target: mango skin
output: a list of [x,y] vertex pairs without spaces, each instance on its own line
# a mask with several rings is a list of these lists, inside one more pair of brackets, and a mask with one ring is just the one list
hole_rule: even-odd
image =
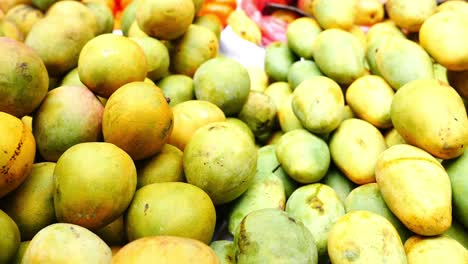
[[411,232],[406,228],[390,210],[387,206],[381,194],[377,183],[369,183],[358,187],[351,191],[349,195],[346,198],[345,203],[346,212],[365,210],[382,216],[386,218],[395,228],[397,230],[402,241],[404,241],[411,236]]
[[282,167],[291,178],[301,183],[312,183],[319,182],[325,175],[330,164],[330,154],[328,146],[323,140],[311,133],[303,129],[296,129],[283,135],[277,144],[276,151],[276,155]]
[[2,231],[2,235],[0,238],[0,247],[3,249],[0,252],[0,263],[9,263],[9,261],[13,259],[17,251],[21,241],[20,232],[15,222],[4,212],[0,209],[0,227]]
[[317,247],[318,255],[322,258],[327,255],[327,243],[329,231],[338,219],[344,215],[345,215],[345,209],[343,204],[337,193],[330,187],[323,184],[317,183],[304,186],[296,189],[288,200],[286,206],[286,212],[292,217],[301,221],[306,226],[313,236]]
[[25,241],[21,242],[15,257],[13,259],[11,263],[12,264],[21,264],[25,253],[29,245],[30,241]]
[[287,98],[293,91],[291,86],[286,82],[274,82],[267,87],[264,93],[269,96],[271,97],[271,98],[275,104],[276,108],[279,109],[283,103]]
[[35,23],[44,17],[44,14],[39,10],[29,5],[25,4],[20,4],[15,6],[11,9],[5,14],[5,18],[15,23],[23,35],[23,36],[27,36],[27,35]]
[[384,136],[387,147],[388,148],[394,145],[401,144],[407,144],[405,140],[403,138],[394,127],[391,130],[387,132]]
[[465,151],[459,158],[447,161],[443,163],[447,173],[449,175],[452,187],[453,205],[453,209],[455,218],[462,224],[468,229],[468,201],[466,198],[466,194],[468,190],[468,181],[466,177],[466,170],[468,167],[468,152]]
[[458,222],[453,219],[451,227],[442,235],[444,235],[456,240],[461,244],[467,249],[468,249],[468,230],[462,225]]
[[407,84],[396,92],[391,108],[391,116],[392,122],[395,128],[404,139],[408,143],[421,148],[430,153],[436,157],[444,159],[451,159],[462,155],[468,142],[468,120],[465,108],[462,100],[455,90],[446,84],[433,80],[417,80]]
[[233,241],[225,240],[216,240],[218,241],[213,241],[210,245],[210,246],[216,254],[220,262],[220,264],[235,264],[235,252],[234,243]]
[[92,92],[85,87],[77,86],[61,86],[49,92],[36,112],[33,117],[33,131],[39,152],[45,160],[55,162],[67,149],[76,144],[84,142],[94,142],[102,139],[102,119],[104,108],[102,104]]
[[305,263],[317,263],[317,251],[312,234],[308,230],[301,222],[288,215],[287,213],[278,209],[262,209],[251,213],[244,218],[237,229],[234,240],[236,251],[236,263],[240,264],[251,263]]
[[282,132],[286,133],[293,130],[298,129],[302,129],[303,127],[300,121],[295,114],[293,110],[292,105],[293,95],[289,95],[287,99],[283,102],[277,113],[277,118],[279,122]]
[[289,68],[297,59],[293,52],[289,48],[287,44],[282,42],[273,42],[266,47],[265,54],[265,58],[264,65],[265,71],[271,80],[278,82],[287,81],[287,77]]
[[194,99],[195,95],[194,94],[194,86],[192,78],[185,75],[179,74],[174,74],[165,77],[160,80],[157,84],[158,87],[160,87],[164,95],[170,99],[169,105],[172,107],[180,103]]
[[354,118],[343,121],[332,136],[329,144],[331,156],[336,166],[352,181],[357,184],[363,184],[375,182],[375,177],[374,172],[376,164],[380,154],[386,149],[386,146],[384,138],[380,131],[369,123],[363,120]]
[[313,59],[313,44],[317,36],[322,30],[320,26],[317,21],[311,18],[307,17],[303,17],[295,20],[289,24],[287,30],[286,34],[289,48],[296,54],[300,57],[307,59]]
[[170,57],[169,52],[165,45],[160,41],[156,39],[149,37],[134,37],[130,38],[137,43],[141,47],[145,54],[147,60],[148,70],[147,77],[153,81],[157,81],[170,74],[169,73]]
[[321,182],[335,190],[335,191],[340,198],[342,202],[346,202],[345,201],[346,198],[349,194],[356,186],[353,182],[348,179],[334,164],[331,164],[326,175],[322,180]]
[[366,211],[354,211],[348,213],[339,219],[331,229],[329,234],[328,243],[328,250],[331,262],[335,264],[354,263],[399,263],[406,264],[407,262],[403,245],[397,232],[390,222],[383,217],[374,213]]
[[215,205],[223,204],[231,201],[237,198],[245,192],[254,178],[256,171],[257,150],[254,144],[250,138],[231,124],[224,122],[215,122],[201,127],[194,134],[184,150],[183,162],[185,175],[188,183],[192,184],[199,187],[209,194]]
[[58,221],[72,223],[91,229],[99,229],[116,220],[126,209],[130,203],[135,192],[137,180],[135,165],[129,155],[121,149],[111,143],[93,142],[91,143],[80,143],[68,149],[58,160],[54,171],[55,183],[54,203],[56,216]]
[[323,76],[323,75],[317,65],[313,61],[309,60],[301,60],[303,61],[298,61],[291,65],[288,72],[288,82],[293,90],[303,81],[311,77],[316,76]]
[[431,0],[405,1],[407,0],[388,0],[386,4],[386,10],[390,18],[400,27],[408,30],[411,32],[415,32],[419,31],[421,26],[424,22],[427,19],[433,14],[435,13],[437,6],[437,1]]
[[406,241],[404,245],[408,260],[408,263],[413,264],[438,263],[468,263],[468,250],[455,240],[451,238],[443,236],[429,237],[413,236]]
[[3,65],[0,70],[0,75],[2,75],[2,79],[0,87],[0,96],[2,99],[0,103],[0,111],[5,112],[20,118],[25,115],[27,115],[37,108],[46,95],[48,90],[49,80],[48,74],[45,66],[42,60],[33,50],[22,43],[5,37],[0,37],[0,63]]
[[162,263],[167,263],[190,264],[195,263],[218,264],[220,263],[214,251],[207,245],[197,240],[172,236],[154,236],[152,237],[146,237],[131,242],[120,249],[112,259],[112,264],[130,264],[149,263],[156,259]]
[[121,216],[109,224],[93,232],[97,235],[103,240],[105,241],[107,245],[112,246],[120,246],[126,244],[128,240],[125,228],[124,219],[123,215],[121,215]]
[[29,263],[33,264],[46,263],[54,264],[65,263],[71,263],[110,264],[112,255],[111,250],[99,237],[87,229],[77,225],[65,223],[52,224],[40,230],[31,241],[24,255],[22,263]]
[[376,64],[379,71],[383,78],[396,90],[400,89],[404,85],[414,80],[425,79],[432,79],[434,75],[433,67],[431,59],[425,50],[417,44],[407,39],[396,37],[390,37],[378,49],[375,55]]
[[348,29],[354,24],[357,13],[358,1],[356,0],[313,0],[312,3],[312,14],[317,20],[321,27],[325,29],[335,28]]
[[1,207],[17,224],[23,241],[32,239],[35,234],[43,228],[56,222],[53,200],[53,196],[55,190],[53,174],[55,167],[55,163],[48,162],[34,164],[31,172],[22,185],[4,199],[4,206]]
[[315,40],[313,48],[314,52],[314,58],[322,73],[339,83],[343,85],[348,85],[366,73],[365,64],[365,48],[359,40],[359,39],[349,32],[339,29],[329,29],[320,33]]
[[249,95],[241,110],[238,115],[239,119],[245,122],[253,133],[255,137],[260,140],[271,134],[272,131],[275,124],[277,113],[277,109],[272,99],[267,95],[261,92],[250,91]]
[[9,114],[0,111],[0,147],[3,151],[0,152],[0,199],[17,188],[30,174],[35,157],[36,151],[36,145],[34,137],[28,126],[19,119]]
[[[425,151],[410,145],[401,144],[390,147],[382,153],[377,163],[375,171],[377,183],[383,198],[389,208],[408,229],[419,235],[430,236],[442,234],[450,227],[452,220],[452,195],[449,177],[443,167],[435,158]],[[418,188],[418,193],[413,192],[416,185]]]

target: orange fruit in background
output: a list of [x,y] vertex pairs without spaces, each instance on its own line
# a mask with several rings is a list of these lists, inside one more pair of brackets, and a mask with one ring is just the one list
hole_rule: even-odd
[[227,19],[229,16],[235,9],[230,5],[222,3],[213,2],[211,3],[205,3],[198,14],[198,16],[202,16],[204,15],[211,14],[215,15],[219,18],[224,28],[227,24]]

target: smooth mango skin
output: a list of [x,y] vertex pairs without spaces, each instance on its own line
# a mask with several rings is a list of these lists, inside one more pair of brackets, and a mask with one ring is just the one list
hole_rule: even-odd
[[465,14],[453,11],[445,11],[433,15],[426,20],[419,31],[419,36],[420,44],[436,61],[450,70],[459,71],[468,70],[468,49],[466,48],[468,45],[468,19]]
[[445,1],[436,7],[436,12],[449,11],[463,12],[464,14],[468,14],[468,4],[466,1],[462,0],[452,0],[448,1]]
[[264,93],[269,96],[270,96],[273,101],[274,102],[277,109],[279,109],[283,103],[287,98],[293,91],[290,85],[286,82],[274,82],[268,86]]
[[248,65],[245,67],[249,74],[251,84],[250,87],[251,91],[255,91],[264,92],[268,86],[268,77],[264,69],[263,69],[258,66]]
[[455,240],[445,236],[427,237],[417,236],[413,236],[406,241],[404,245],[405,251],[407,255],[408,264],[425,264],[448,263],[459,264],[468,263],[468,250]]
[[391,117],[393,125],[398,132],[404,139],[408,143],[423,149],[436,157],[444,159],[451,159],[462,155],[468,142],[468,120],[466,111],[462,100],[455,90],[448,85],[432,79],[433,80],[417,80],[409,83],[396,92],[391,107]]
[[137,190],[133,199],[126,213],[125,219],[126,230],[129,242],[143,237],[167,235],[195,239],[207,244],[212,240],[216,219],[215,207],[207,194],[199,188],[190,184],[178,182],[167,182],[163,183],[156,183],[148,185]]
[[218,241],[213,241],[210,245],[210,246],[216,254],[219,260],[220,264],[235,264],[235,250],[234,243],[233,241],[225,240],[216,240]]
[[345,85],[351,84],[353,81],[366,74],[365,63],[365,48],[357,37],[346,31],[339,29],[329,29],[320,33],[315,40],[313,48],[315,61],[322,73],[329,77],[340,84]]
[[0,112],[0,150],[1,148],[0,154],[0,199],[18,187],[30,174],[35,157],[36,149],[36,145],[34,137],[29,127],[16,117],[4,112]]
[[312,183],[319,182],[325,175],[330,164],[330,154],[328,146],[323,140],[304,129],[296,129],[285,134],[281,137],[276,147],[276,155],[282,167],[291,178],[301,183]]
[[44,14],[38,9],[26,4],[18,4],[9,10],[5,15],[5,19],[9,20],[15,23],[23,35],[23,36],[27,36],[30,30],[35,23],[44,17]]
[[292,217],[284,211],[277,209],[262,209],[251,213],[244,218],[238,228],[235,235],[234,240],[236,252],[236,263],[240,264],[255,263],[282,263],[313,264],[317,264],[317,251],[314,240],[312,235],[302,222]]
[[123,215],[121,215],[121,216],[109,224],[93,232],[97,235],[110,246],[118,246],[126,244],[128,240],[127,241],[127,236],[125,228],[124,219]]
[[[377,163],[375,170],[376,178],[379,189],[388,207],[408,229],[419,235],[430,236],[442,234],[450,227],[452,219],[452,195],[449,177],[443,167],[435,158],[425,151],[413,146],[404,144],[401,144],[390,147],[382,153]],[[419,192],[413,192],[416,185]]]
[[288,82],[293,90],[303,81],[311,77],[316,76],[323,76],[323,75],[317,65],[313,61],[309,60],[300,60],[302,61],[298,61],[291,65],[288,72]]
[[54,203],[56,216],[58,221],[76,224],[93,230],[104,227],[119,217],[126,209],[130,203],[135,192],[137,179],[135,166],[130,156],[121,149],[110,143],[93,142],[78,144],[68,149],[58,160],[54,171],[55,184]]
[[79,77],[78,68],[75,68],[71,70],[61,79],[60,86],[81,86],[86,87],[81,81]]
[[95,14],[82,2],[78,1],[58,1],[51,6],[50,6],[46,12],[46,17],[52,17],[52,16],[64,19],[76,18],[78,23],[83,24],[84,27],[92,29],[95,36],[99,34],[99,28],[97,18]]
[[281,106],[278,110],[277,116],[281,130],[285,133],[297,129],[302,129],[303,127],[300,121],[295,114],[293,110],[292,105],[293,95],[289,95],[287,99],[283,102]]
[[357,117],[367,121],[378,128],[388,128],[393,126],[391,121],[390,114],[391,106],[394,94],[393,90],[383,78],[375,75],[368,75],[360,78],[353,82],[348,88],[345,95],[347,104],[349,105]]
[[380,22],[371,26],[368,31],[366,35],[367,41],[367,43],[370,43],[377,39],[378,39],[383,36],[389,35],[392,36],[397,36],[401,37],[406,38],[406,37],[402,31],[395,25],[394,21],[390,20],[386,20],[381,22]]
[[356,186],[353,182],[348,179],[342,172],[338,170],[334,164],[331,164],[326,175],[322,180],[321,182],[335,190],[335,191],[340,198],[343,203],[349,194]]
[[453,218],[451,227],[442,235],[444,235],[456,240],[461,244],[467,249],[468,249],[468,231],[465,227],[455,220]]
[[215,122],[204,126],[198,129],[194,134],[184,150],[183,162],[185,175],[188,183],[192,184],[199,187],[209,194],[215,205],[223,204],[231,201],[237,198],[246,191],[253,179],[256,173],[256,169],[257,151],[254,142],[244,133],[240,131],[233,125],[226,122]]
[[131,25],[128,31],[128,36],[129,38],[144,37],[151,37],[143,31],[138,25],[137,21],[135,20]]
[[355,19],[355,24],[360,25],[373,25],[380,22],[384,19],[385,12],[383,3],[379,0],[359,0],[357,5],[357,9]]
[[170,53],[171,57],[170,60],[171,64],[170,66],[171,72],[178,74],[183,74],[192,77],[200,66],[207,61],[214,58],[218,55],[219,46],[219,42],[215,34],[210,30],[202,26],[191,24],[182,37],[173,41],[174,48]]
[[167,47],[160,41],[156,39],[149,37],[132,37],[130,39],[136,42],[142,49],[145,55],[147,62],[148,68],[147,77],[153,81],[157,81],[169,75],[170,56]]
[[198,100],[189,100],[172,107],[173,117],[174,122],[172,132],[169,136],[168,143],[178,148],[183,151],[197,129],[210,123],[225,121],[226,119],[225,115],[221,109],[216,105],[208,101]]
[[277,109],[272,99],[267,95],[262,92],[250,91],[249,95],[240,112],[239,113],[238,118],[247,124],[257,139],[262,140],[272,132],[276,119]]
[[63,223],[58,223],[47,226],[37,233],[31,241],[23,257],[22,263],[38,264],[43,263],[57,264],[62,263],[79,263],[102,264],[111,263],[111,259],[112,255],[111,250],[100,238],[89,230],[78,225]]
[[394,145],[401,144],[407,144],[403,137],[401,136],[395,128],[392,128],[391,130],[387,132],[384,136],[387,147],[388,148]]
[[322,30],[320,26],[317,21],[312,18],[306,17],[302,17],[295,20],[288,25],[286,34],[289,48],[296,54],[300,57],[307,59],[313,59],[313,45],[317,36]]
[[228,229],[231,234],[234,235],[238,226],[245,216],[254,211],[267,208],[275,208],[284,210],[286,202],[285,192],[283,182],[273,172],[266,176],[260,175],[263,173],[258,171],[253,182],[242,196],[234,202],[228,216]]
[[21,242],[18,249],[16,254],[14,258],[12,259],[11,264],[21,264],[25,253],[30,243],[30,241],[24,241],[22,242]]
[[55,163],[50,162],[34,163],[31,173],[19,187],[2,201],[3,205],[2,208],[17,224],[20,231],[22,240],[30,240],[39,231],[43,228],[51,224],[56,222],[53,200],[53,196],[55,190],[53,174],[55,167]]
[[386,9],[390,19],[394,21],[400,28],[404,28],[411,32],[417,32],[426,19],[428,19],[431,15],[435,13],[437,6],[437,1],[433,0],[416,0],[412,1],[400,0],[388,0],[386,4]]
[[304,81],[297,87],[293,93],[292,106],[294,113],[304,127],[312,133],[322,134],[331,132],[337,128],[341,122],[344,110],[344,96],[342,90],[338,84],[330,78],[322,76],[316,76]]
[[20,233],[18,227],[14,221],[4,212],[0,209],[0,227],[2,231],[2,236],[0,236],[0,248],[2,249],[0,252],[0,263],[9,263],[15,255],[20,245],[21,240]]
[[345,214],[345,209],[343,204],[337,193],[330,187],[321,183],[317,183],[301,187],[295,190],[288,200],[286,206],[286,212],[294,218],[301,221],[306,226],[313,236],[316,244],[319,257],[322,258],[327,255],[327,243],[329,232],[330,230],[337,220]]
[[265,60],[264,65],[265,71],[271,80],[277,82],[287,81],[287,77],[289,68],[297,59],[293,52],[289,48],[287,43],[279,42],[273,42],[266,47],[265,54]]
[[329,144],[331,156],[336,166],[352,181],[357,184],[363,184],[375,182],[375,177],[374,170],[379,156],[386,148],[385,140],[380,131],[375,127],[369,123],[363,120],[354,118],[343,121],[332,136]]
[[453,205],[453,209],[455,218],[468,229],[468,201],[467,197],[468,187],[468,180],[466,176],[466,172],[468,168],[468,153],[466,150],[459,158],[447,161],[443,163],[447,173],[449,176],[452,187]]
[[359,186],[351,191],[344,202],[345,207],[347,212],[362,210],[368,211],[382,216],[386,218],[395,228],[399,234],[402,241],[404,241],[411,236],[411,232],[406,228],[390,210],[387,206],[381,194],[377,183],[370,183]]
[[225,121],[235,126],[244,133],[250,138],[251,138],[254,143],[255,141],[255,137],[252,131],[247,124],[243,121],[237,118],[233,117],[228,117],[230,118],[226,118]]
[[109,7],[107,6],[105,2],[91,1],[89,1],[85,3],[85,4],[94,15],[95,15],[96,19],[97,28],[96,35],[98,35],[112,32],[114,27],[114,21],[113,10]]
[[396,90],[400,88],[404,85],[414,80],[425,79],[431,79],[434,77],[434,73],[431,59],[425,50],[417,44],[407,39],[397,37],[393,37],[387,39],[383,45],[379,47],[375,55],[376,65],[383,78]]
[[339,219],[331,229],[328,238],[328,251],[332,264],[340,264],[361,263],[363,264],[372,263],[376,264],[381,263],[399,263],[406,264],[407,262],[403,245],[398,233],[389,221],[380,215],[367,211],[354,211],[348,213]]
[[156,259],[158,263],[166,263],[189,264],[197,263],[212,264],[218,264],[220,263],[214,251],[207,245],[197,240],[173,236],[155,236],[151,237],[145,237],[131,242],[120,249],[112,259],[112,264],[142,264],[154,262]]
[[68,148],[79,143],[100,141],[102,138],[102,119],[104,108],[102,104],[94,94],[90,90],[85,87],[79,86],[61,86],[50,91],[33,116],[33,131],[39,152],[45,160],[55,162]]
[[315,18],[322,28],[326,29],[335,28],[348,29],[354,24],[357,13],[357,0],[314,0],[312,3],[312,13]]
[[159,153],[152,157],[143,161],[137,168],[137,189],[142,187],[153,183],[168,182],[181,182],[185,181],[183,169],[183,152],[176,147],[169,144],[165,144]]
[[164,95],[170,99],[169,105],[172,107],[178,104],[186,101],[193,100],[195,96],[194,93],[194,88],[193,79],[185,75],[179,74],[174,74],[163,78],[157,83],[157,86],[160,87]]
[[140,0],[134,0],[123,10],[121,18],[121,25],[122,31],[124,36],[128,36],[128,32],[131,26],[131,24],[135,21],[137,6],[138,8],[138,2],[142,1]]

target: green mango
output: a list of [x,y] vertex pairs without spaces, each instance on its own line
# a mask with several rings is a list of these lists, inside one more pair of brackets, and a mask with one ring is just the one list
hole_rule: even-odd
[[313,236],[301,221],[295,219],[282,210],[276,209],[263,209],[252,212],[243,219],[236,232],[234,239],[236,254],[236,260],[237,264],[257,263],[284,263],[307,264],[317,264],[317,251]]
[[453,209],[453,213],[456,219],[463,225],[468,229],[468,201],[467,197],[468,189],[468,178],[466,177],[466,173],[468,170],[468,153],[466,150],[459,158],[447,161],[443,164],[450,178],[452,189]]
[[303,17],[295,20],[289,24],[287,30],[286,34],[288,42],[288,45],[292,51],[300,57],[307,59],[313,59],[313,45],[317,36],[322,30],[316,20],[308,17]]
[[277,115],[280,126],[283,132],[286,133],[293,130],[298,129],[302,129],[303,127],[300,121],[295,114],[292,107],[292,102],[293,96],[289,95],[287,99],[282,104],[278,111]]
[[328,171],[326,175],[322,180],[321,182],[326,185],[334,189],[337,194],[340,198],[342,202],[344,202],[349,193],[356,187],[356,184],[355,184],[351,181],[340,171],[334,166],[336,165],[331,164]]
[[266,47],[265,55],[265,59],[264,63],[265,71],[271,80],[276,81],[287,81],[288,72],[289,68],[297,59],[286,43],[280,42],[273,42]]
[[219,260],[220,264],[235,264],[235,252],[234,243],[233,241],[225,240],[220,240],[216,241],[213,241],[210,245],[210,246],[216,254]]
[[107,245],[112,246],[122,246],[126,244],[127,242],[127,237],[125,228],[124,219],[123,215],[118,218],[109,224],[102,228],[95,231],[95,235],[96,233]]
[[452,224],[450,228],[444,233],[444,235],[456,240],[461,244],[468,250],[468,230],[461,225],[460,223],[455,220],[452,220]]
[[263,136],[268,135],[272,132],[274,123],[276,117],[277,109],[272,99],[267,95],[262,92],[250,91],[247,100],[244,104],[238,116],[240,120],[246,123],[257,139]]
[[348,85],[366,73],[365,64],[365,49],[360,40],[352,34],[346,31],[338,29],[329,29],[320,33],[317,37],[313,46],[315,62],[323,73],[337,82],[343,85]]
[[314,76],[323,76],[323,75],[318,67],[315,63],[315,62],[308,60],[301,60],[303,61],[298,61],[291,65],[288,72],[288,82],[293,90],[301,83],[305,80],[310,78]]
[[0,263],[7,263],[14,258],[17,251],[20,245],[21,240],[20,236],[20,232],[16,224],[4,211],[0,210],[0,230],[2,230],[2,234],[0,237],[0,249],[1,247],[0,256]]
[[11,264],[21,264],[22,262],[23,257],[29,245],[30,241],[25,241],[21,242],[17,251],[16,255],[12,260],[10,263]]
[[124,36],[128,36],[128,33],[130,28],[134,21],[136,21],[136,10],[138,6],[138,3],[142,0],[133,0],[124,10],[122,13],[121,21],[121,25],[122,31]]
[[163,92],[164,96],[168,97],[170,100],[169,105],[174,106],[180,103],[194,99],[194,88],[193,79],[185,75],[179,74],[173,74],[175,75],[170,75],[160,80],[157,84],[158,88],[159,86]]

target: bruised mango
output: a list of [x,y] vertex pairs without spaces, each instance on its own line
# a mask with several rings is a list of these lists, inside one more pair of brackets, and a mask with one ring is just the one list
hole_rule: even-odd
[[213,241],[210,245],[210,246],[216,254],[219,260],[220,264],[235,264],[235,250],[233,241],[225,240],[216,240],[218,241]]

